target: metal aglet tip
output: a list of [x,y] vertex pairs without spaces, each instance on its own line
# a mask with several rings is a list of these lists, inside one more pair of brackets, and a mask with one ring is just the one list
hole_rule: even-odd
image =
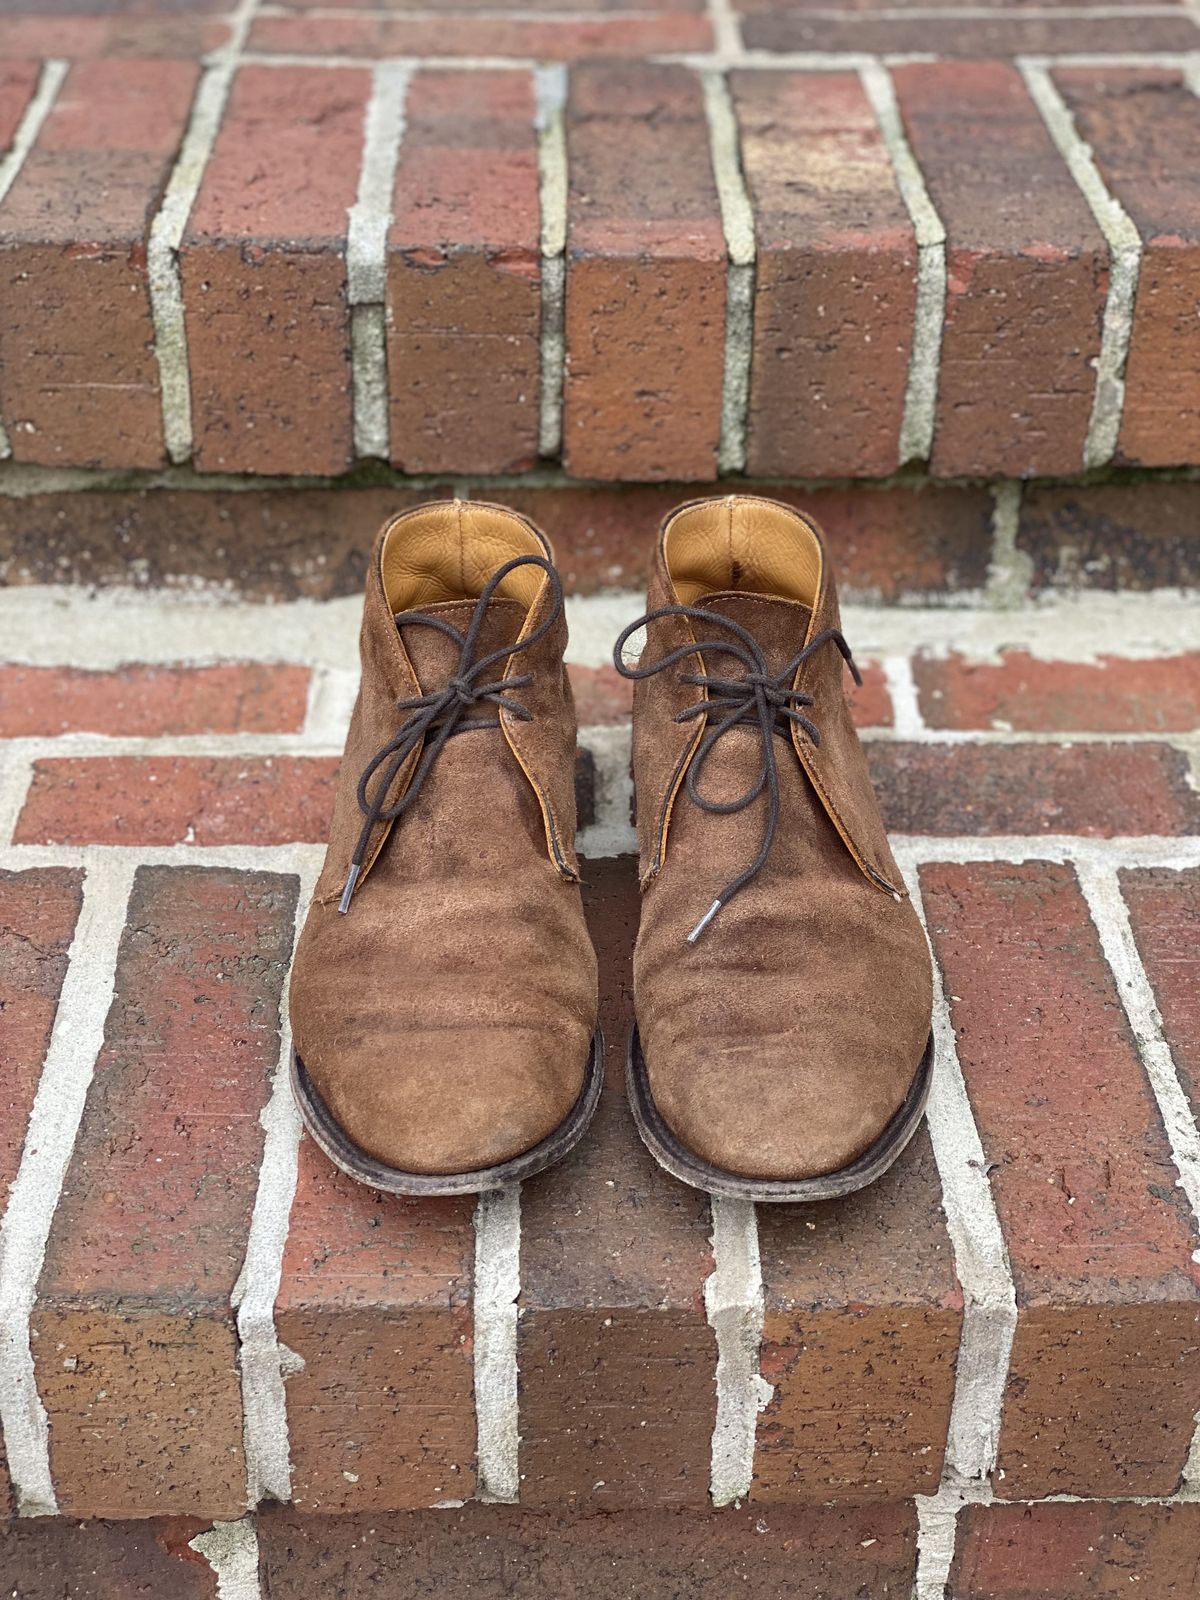
[[347,914],[361,869],[360,865],[356,863],[351,865],[341,897],[338,909],[341,914]]
[[700,921],[687,937],[688,944],[694,943],[716,914],[722,904],[722,900],[716,899],[711,905]]

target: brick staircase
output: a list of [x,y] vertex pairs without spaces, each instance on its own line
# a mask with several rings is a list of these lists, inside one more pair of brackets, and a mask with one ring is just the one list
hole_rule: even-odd
[[[839,6],[796,0],[456,0],[455,5],[34,0],[0,17],[0,1592],[29,1600],[280,1600],[514,1596],[872,1600],[1190,1600],[1200,1589],[1200,639],[1200,34],[1195,4]],[[798,1210],[709,1201],[665,1177],[637,1143],[620,1086],[635,918],[627,685],[610,668],[611,640],[637,610],[654,525],[680,498],[741,482],[814,511],[836,552],[847,635],[866,674],[854,711],[936,962],[938,1071],[927,1128],[883,1182],[849,1201]],[[287,962],[321,858],[334,769],[353,695],[364,551],[386,512],[454,492],[508,501],[550,532],[567,589],[589,916],[601,959],[609,1076],[593,1135],[560,1169],[478,1203],[385,1200],[338,1176],[300,1133],[285,1083]]]

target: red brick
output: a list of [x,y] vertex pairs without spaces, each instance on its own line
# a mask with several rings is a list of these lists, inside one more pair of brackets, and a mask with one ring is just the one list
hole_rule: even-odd
[[5,500],[0,518],[0,583],[65,582],[89,586],[190,587],[262,600],[362,596],[369,550],[384,519],[445,494],[437,488],[274,488],[186,491],[139,489],[22,496]]
[[1020,477],[1079,471],[1090,414],[1107,287],[1108,255],[1104,238],[1056,149],[1014,66],[998,62],[900,66],[893,74],[905,128],[947,233],[947,289],[932,469],[946,475],[991,472]]
[[[954,14],[944,19],[935,13],[909,17],[894,8],[851,10],[827,6],[824,15],[806,14],[806,7],[790,5],[771,15],[746,19],[742,32],[748,49],[876,53],[885,55],[934,54],[947,59],[972,61],[1021,55],[1066,54],[1081,49],[1080,17],[1028,14],[1023,4],[997,7],[993,17]],[[1192,51],[1195,47],[1195,31],[1185,12],[1146,15],[1136,3],[1115,14],[1086,17],[1086,48],[1090,54]]]
[[715,1409],[715,1338],[703,1306],[703,1282],[712,1270],[709,1210],[705,1196],[666,1177],[633,1134],[624,1095],[622,1067],[632,1009],[631,957],[638,912],[636,873],[630,857],[585,862],[589,919],[599,957],[602,987],[601,1018],[608,1052],[601,1106],[587,1138],[558,1168],[523,1185],[519,1326],[521,1503],[531,1508],[621,1510],[652,1505],[707,1506]]
[[856,73],[735,72],[731,87],[741,130],[741,156],[756,218],[757,262],[746,469],[754,475],[881,476],[897,469],[916,297],[916,240],[873,112]]
[[153,467],[164,459],[160,388],[147,271],[149,226],[177,153],[199,71],[185,62],[95,61],[72,66],[14,185],[0,207],[0,271],[4,284],[5,316],[0,326],[0,389],[4,417],[15,460],[51,465]]
[[956,652],[943,657],[917,656],[912,663],[923,714],[928,725],[940,729],[1011,729],[1022,732],[1068,730],[1151,733],[1185,732],[1200,727],[1200,653],[1141,660],[1104,655],[1091,662],[1040,660],[1023,651],[1005,652],[999,662],[971,661]]
[[958,1523],[958,1547],[947,1590],[958,1600],[1116,1600],[1137,1591],[1154,1595],[1156,1600],[1190,1600],[1200,1584],[1200,1505],[1081,1504],[1005,1505],[968,1505]]
[[566,366],[564,396],[564,458],[573,476],[631,480],[715,478],[724,362],[726,254],[699,80],[680,66],[585,64],[572,74],[566,118],[570,183],[566,307]]
[[[0,582],[159,586],[185,582],[255,599],[325,598],[362,593],[367,553],[384,518],[439,495],[435,488],[263,488],[237,491],[142,489],[36,494],[6,500],[0,520]],[[985,490],[947,485],[901,488],[817,489],[767,483],[762,492],[811,509],[832,541],[843,598],[886,602],[982,587],[990,554],[991,497]],[[570,485],[527,487],[512,481],[494,492],[549,531],[567,592],[588,593],[609,588],[644,588],[657,524],[667,512],[696,491],[688,486]]]
[[[0,1058],[0,1218],[4,1213],[10,1188],[18,1169],[26,1131],[67,968],[69,949],[81,902],[82,873],[58,869],[33,869],[21,872],[0,871],[0,1013],[3,1017],[4,1052]],[[0,1525],[10,1505],[10,1486],[3,1441],[0,1437]]]
[[36,762],[30,791],[15,832],[16,843],[253,844],[324,841],[331,812],[337,764],[333,759],[301,757],[143,757],[54,758]]
[[197,58],[228,43],[231,31],[227,21],[196,15],[129,16],[49,15],[32,11],[4,16],[3,49],[8,58],[61,58],[71,60],[138,57],[175,60]]
[[1200,164],[1200,104],[1180,73],[1139,69],[1056,71],[1055,77],[1096,160],[1107,186],[1130,214],[1144,242],[1128,360],[1124,371],[1125,395],[1117,449],[1119,459],[1146,467],[1200,461],[1200,350],[1194,333],[1200,294],[1200,200],[1194,180]]
[[504,472],[532,466],[538,455],[541,294],[539,184],[532,77],[528,74],[505,72],[420,72],[409,87],[388,242],[387,305],[391,460],[406,471]]
[[705,16],[676,14],[598,15],[578,19],[474,15],[452,23],[446,18],[383,15],[373,16],[258,16],[251,30],[250,48],[269,52],[366,57],[407,56],[518,58],[570,62],[595,57],[633,58],[648,55],[709,50],[713,43],[711,25]]
[[1016,1287],[1018,1320],[1003,1408],[998,1463],[1007,1496],[1168,1494],[1178,1487],[1200,1404],[1200,1271],[1192,1259],[1196,1234],[1153,1097],[1078,884],[1069,866],[1029,862],[924,867],[921,875],[930,932],[945,975],[960,1060],[978,1125]]
[[353,457],[350,333],[345,257],[347,210],[356,200],[370,74],[361,69],[244,67],[239,71],[183,242],[181,263],[190,363],[196,464],[204,470],[273,473],[337,473],[350,465]]
[[766,1502],[900,1499],[937,1490],[944,1455],[963,1302],[941,1208],[941,1188],[928,1135],[923,1131],[895,1168],[866,1194],[805,1208],[802,1220],[790,1208],[760,1207],[759,1236],[766,1300],[760,1371],[774,1392],[758,1423],[752,1500]]
[[233,1292],[244,1254],[263,1143],[259,1118],[279,1049],[279,1002],[291,945],[297,891],[295,878],[204,868],[143,868],[136,875],[104,1039],[48,1245],[32,1330],[39,1392],[49,1417],[51,1465],[60,1507],[70,1515],[122,1517],[171,1512],[234,1518],[244,1509],[246,1490]]
[[0,62],[0,153],[9,148],[38,85],[39,73],[35,62],[4,60]]
[[42,1517],[0,1526],[0,1565],[9,1593],[24,1600],[137,1600],[152,1594],[169,1594],[176,1600],[218,1600],[216,1573],[203,1556],[189,1547],[189,1541],[206,1530],[204,1523],[196,1519],[173,1518],[124,1522],[77,1521],[61,1517]]
[[265,1512],[258,1522],[264,1581],[273,1600],[310,1600],[311,1595],[337,1593],[344,1600],[413,1600],[441,1591],[450,1572],[461,1600],[493,1600],[497,1596],[555,1595],[560,1600],[706,1600],[737,1593],[744,1600],[825,1600],[834,1595],[900,1600],[911,1592],[916,1556],[916,1517],[911,1504],[862,1508],[780,1508],[692,1513],[659,1509],[574,1517],[538,1514],[518,1507],[483,1506],[391,1518],[312,1518],[284,1510]]
[[1162,1016],[1163,1028],[1181,1080],[1196,1116],[1200,1117],[1200,868],[1184,870],[1132,870],[1121,872],[1120,882],[1129,909],[1135,937]]
[[304,724],[310,671],[302,666],[238,663],[196,667],[127,665],[108,672],[56,667],[0,666],[0,738],[55,736],[76,731],[125,736],[300,732]]
[[612,666],[594,668],[573,665],[568,669],[574,696],[577,720],[580,727],[617,724],[630,721],[632,713],[632,682],[620,676]]
[[1125,484],[1115,483],[1083,488],[1038,486],[1022,496],[1017,545],[1033,562],[1032,588],[1143,590],[1159,587],[1200,587],[1200,482],[1143,480]]
[[847,670],[844,675],[844,684],[854,722],[858,728],[871,728],[891,725],[893,718],[891,700],[882,666],[877,662],[857,661],[863,681],[861,685],[856,685]]
[[882,795],[887,825],[896,832],[935,834],[1076,834],[1100,838],[1131,834],[1190,834],[1200,827],[1200,802],[1188,783],[1186,758],[1180,752],[1158,744],[1057,746],[1037,744],[939,746],[926,744],[873,743],[868,752],[872,776]]
[[475,1417],[473,1398],[471,1284],[474,1243],[472,1199],[422,1200],[382,1196],[341,1175],[305,1137],[276,1310],[278,1339],[305,1364],[286,1380],[293,1500],[302,1512],[380,1511],[426,1507],[445,1500],[469,1498],[474,1491]]

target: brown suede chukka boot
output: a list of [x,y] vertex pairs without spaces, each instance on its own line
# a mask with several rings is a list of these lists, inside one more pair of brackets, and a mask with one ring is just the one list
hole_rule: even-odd
[[[664,523],[650,584],[648,615],[623,633],[615,654],[618,670],[635,679],[634,757],[643,901],[634,965],[636,1026],[631,1039],[628,1089],[640,1134],[659,1162],[675,1176],[714,1194],[773,1201],[825,1200],[861,1188],[885,1171],[910,1139],[923,1115],[932,1066],[930,958],[926,940],[893,858],[843,691],[844,642],[829,558],[814,524],[768,499],[737,496],[684,504]],[[626,640],[644,624],[647,644],[636,667],[621,660]]]
[[328,852],[297,949],[290,991],[294,1091],[307,1128],[328,1156],[355,1179],[390,1192],[427,1195],[477,1192],[522,1178],[558,1160],[582,1136],[595,1109],[602,1076],[595,955],[584,923],[575,850],[575,716],[563,659],[567,635],[561,588],[546,539],[527,520],[501,507],[455,501],[426,506],[397,517],[383,528],[371,557],[360,641],[362,679],[341,764]]

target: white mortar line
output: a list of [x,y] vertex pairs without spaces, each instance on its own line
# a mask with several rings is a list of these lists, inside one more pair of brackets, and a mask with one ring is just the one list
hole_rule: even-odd
[[[970,1482],[987,1481],[995,1467],[1003,1397],[1017,1315],[1015,1288],[1003,1234],[987,1174],[987,1163],[957,1053],[955,1034],[939,963],[933,960],[935,1068],[927,1118],[942,1187],[944,1209],[963,1297],[963,1320],[946,1454],[946,1474]],[[900,847],[897,853],[914,905],[924,924],[925,916],[915,854]]]
[[477,1499],[492,1502],[515,1503],[520,1495],[517,1343],[518,1299],[520,1291],[520,1194],[518,1184],[480,1195],[475,1214],[474,1325],[474,1380],[477,1429]]
[[344,739],[358,690],[359,672],[351,668],[317,667],[311,674],[303,732],[315,745],[340,746]]
[[326,850],[325,844],[291,843],[261,846],[227,844],[208,846],[183,843],[170,845],[92,844],[77,846],[49,845],[13,845],[0,848],[0,867],[18,871],[30,867],[80,866],[89,872],[107,870],[112,863],[134,866],[192,866],[221,867],[249,871],[293,871],[303,873],[307,870],[318,871]]
[[633,785],[631,769],[631,725],[627,722],[622,724],[579,728],[578,743],[593,756],[595,780],[594,799],[594,822],[578,831],[577,848],[579,855],[587,858],[616,856],[634,852],[637,847],[636,831],[631,820]]
[[[68,62],[58,59],[49,59],[43,64],[35,90],[18,124],[7,152],[0,159],[0,203],[9,192],[36,140],[47,117],[52,109],[68,69]],[[2,418],[0,418],[0,461],[11,456],[11,443]]]
[[904,413],[900,430],[899,455],[901,463],[927,460],[932,453],[946,294],[946,234],[906,136],[890,73],[877,57],[859,69],[861,81],[876,116],[892,164],[896,182],[914,228],[918,252],[916,302]]
[[355,451],[358,457],[389,458],[389,404],[386,335],[387,236],[391,220],[396,167],[405,125],[405,106],[412,68],[386,62],[375,68],[364,118],[364,145],[357,197],[348,214],[347,253],[347,294],[351,309],[352,372]]
[[0,848],[11,844],[32,778],[32,762],[29,757],[14,751],[10,745],[0,742]]
[[542,457],[556,457],[561,453],[565,359],[566,244],[568,221],[568,162],[565,129],[565,106],[568,84],[567,69],[562,63],[538,66],[534,73],[538,139],[541,281],[539,452]]
[[[1185,83],[1194,95],[1200,96],[1200,56],[1194,55],[1176,60],[1175,65],[1182,67]],[[1185,0],[1185,7],[1192,16],[1198,28],[1200,28],[1200,0]]]
[[1104,235],[1110,250],[1109,280],[1092,408],[1081,462],[1085,470],[1106,465],[1115,455],[1124,402],[1124,372],[1129,352],[1142,246],[1138,229],[1114,195],[1105,186],[1089,147],[1078,134],[1073,116],[1054,83],[1045,59],[1018,57],[1016,64],[1050,135]]
[[27,1130],[19,1170],[13,1184],[0,1233],[0,1417],[19,1516],[42,1515],[58,1511],[50,1468],[48,1420],[37,1390],[29,1326],[51,1226],[74,1145],[114,991],[117,960],[136,863],[133,856],[90,865],[83,886],[83,898],[49,1044]]
[[707,0],[707,12],[712,30],[716,56],[737,59],[744,54],[739,18],[732,0]]
[[[889,734],[896,740],[919,741],[928,737],[931,731],[926,726],[920,707],[917,687],[913,674],[911,657],[906,654],[894,654],[883,657],[881,664],[893,715],[892,728],[868,731]],[[860,730],[860,737],[869,730]]]
[[[1200,1228],[1200,1133],[1178,1076],[1151,985],[1139,953],[1119,881],[1117,864],[1086,856],[1075,860],[1075,870],[1106,960],[1114,976],[1123,1005],[1161,1115],[1184,1194]],[[1200,1263],[1200,1249],[1193,1258]]]
[[[237,1315],[247,1477],[247,1504],[251,1509],[266,1497],[283,1503],[291,1499],[291,1467],[284,1375],[285,1356],[278,1341],[274,1317],[297,1178],[297,1163],[301,1126],[290,1089],[291,1030],[286,980],[280,997],[280,1046],[269,1098],[260,1115],[264,1139],[258,1184],[243,1264],[231,1300]],[[293,950],[309,906],[318,870],[312,858],[300,862],[300,878],[293,936]]]
[[259,1554],[255,1521],[251,1516],[235,1522],[218,1522],[189,1541],[189,1546],[205,1559],[215,1575],[217,1588],[216,1600],[261,1600],[258,1566]]
[[1015,610],[1027,604],[1032,579],[1033,561],[1018,545],[1019,525],[1023,488],[1018,480],[1004,480],[993,485],[992,548],[985,594],[988,603],[999,610]]
[[180,244],[208,162],[212,153],[237,66],[236,56],[229,56],[206,68],[200,83],[180,151],[148,236],[148,282],[155,337],[155,354],[159,370],[164,436],[168,458],[175,463],[187,462],[192,455],[193,436],[188,349],[179,258]]
[[1200,867],[1200,836],[1129,835],[1098,838],[1060,834],[951,836],[891,834],[890,838],[898,857],[914,865],[932,862],[959,864],[999,861],[1015,864],[1028,861],[1070,862],[1129,867]]
[[715,1379],[717,1395],[716,1417],[712,1438],[710,1495],[714,1506],[724,1506],[747,1497],[753,1480],[757,1416],[769,1403],[774,1390],[760,1375],[760,1355],[765,1306],[756,1213],[752,1201],[712,1197],[711,1204],[714,1269],[703,1285],[707,1319],[716,1334],[717,1356]]
[[705,71],[701,76],[712,163],[727,250],[726,318],[721,416],[717,470],[723,474],[741,472],[745,469],[756,274],[756,235],[753,211],[741,164],[739,130],[729,84],[724,71]]

